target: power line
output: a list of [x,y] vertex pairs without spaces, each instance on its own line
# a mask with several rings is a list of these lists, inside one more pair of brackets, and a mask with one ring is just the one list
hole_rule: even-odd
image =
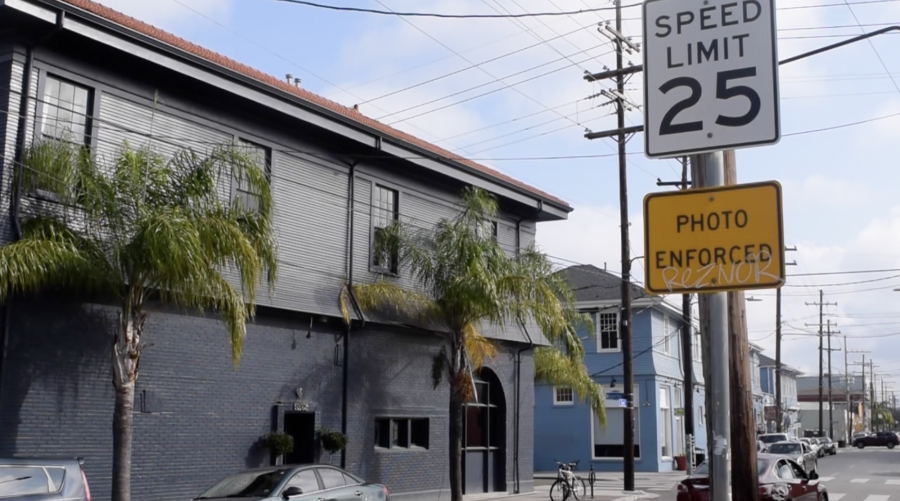
[[784,284],[784,286],[795,287],[833,287],[853,285],[876,282],[898,278],[900,278],[900,275],[893,275],[891,276],[878,278],[874,279],[851,282],[840,283],[824,284]]
[[[591,27],[580,27],[570,32],[559,35],[553,38],[512,51],[500,55],[460,69],[431,78],[373,98],[358,103],[358,105],[363,105],[395,95],[406,91],[456,75],[475,68],[482,65],[496,61],[548,43],[551,41],[571,35]],[[513,74],[503,78],[515,75]]]
[[883,273],[888,272],[900,272],[900,268],[895,268],[893,269],[872,269],[860,270],[844,271],[822,272],[816,272],[792,274],[788,275],[796,277],[799,276],[821,276],[830,275],[853,274]]
[[[617,7],[609,7],[591,8],[565,12],[542,12],[518,14],[453,14],[418,12],[399,12],[391,10],[383,10],[324,4],[303,0],[274,0],[277,1],[336,11],[365,13],[401,17],[427,17],[449,19],[502,19],[557,16],[568,16],[603,11],[612,11]],[[624,9],[642,6],[641,2],[620,7]]]

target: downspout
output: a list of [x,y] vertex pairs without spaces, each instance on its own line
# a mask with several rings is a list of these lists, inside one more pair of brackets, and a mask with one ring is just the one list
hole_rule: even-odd
[[[347,288],[355,308],[355,299],[352,295],[353,280],[354,212],[355,184],[355,170],[356,162],[352,162],[349,167],[348,188],[348,211],[347,254],[348,258],[347,267]],[[349,346],[349,337],[351,330],[352,319],[346,323],[343,338],[342,375],[341,432],[346,435],[348,431],[348,410]],[[346,469],[346,446],[341,452],[340,464],[342,469]]]
[[[65,11],[58,11],[56,19],[56,24],[52,30],[36,42],[26,46],[26,58],[22,84],[14,157],[15,172],[13,182],[13,190],[10,211],[10,218],[13,226],[14,240],[18,242],[22,237],[22,232],[20,220],[20,210],[21,186],[24,169],[22,158],[25,149],[27,120],[35,49],[58,33],[64,28]],[[2,394],[4,369],[6,360],[10,327],[11,322],[12,298],[8,295],[4,305],[4,309],[2,335],[0,335],[0,394]]]
[[[520,432],[520,407],[521,395],[520,391],[521,383],[521,367],[522,353],[534,348],[534,343],[523,322],[519,322],[528,340],[529,346],[518,350],[516,357],[516,388],[515,411],[514,438],[514,446],[515,494],[520,494],[520,475],[519,454]],[[521,223],[524,218],[520,218],[516,223],[516,254],[518,258],[521,247]]]

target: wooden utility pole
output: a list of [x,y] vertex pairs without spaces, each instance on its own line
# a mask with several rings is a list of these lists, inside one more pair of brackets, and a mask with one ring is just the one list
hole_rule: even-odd
[[[753,423],[751,364],[746,320],[744,292],[728,292],[729,320],[729,345],[731,368],[729,377],[731,422],[731,471],[732,501],[758,501],[758,480],[755,431]],[[736,164],[734,150],[729,150],[724,152],[725,164],[725,185],[737,184]]]

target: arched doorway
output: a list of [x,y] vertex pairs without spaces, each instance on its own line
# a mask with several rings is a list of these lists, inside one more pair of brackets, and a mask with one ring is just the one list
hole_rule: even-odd
[[464,493],[469,494],[506,491],[506,401],[502,386],[496,374],[488,368],[483,368],[474,376],[475,396],[472,401],[465,404],[464,413],[463,451]]

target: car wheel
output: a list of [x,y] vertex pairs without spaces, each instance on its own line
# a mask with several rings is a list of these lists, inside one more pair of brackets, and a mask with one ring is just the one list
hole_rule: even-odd
[[895,445],[894,443],[888,443],[887,446],[889,449],[893,449]]
[[862,449],[865,447],[864,443],[860,442],[859,442],[856,444],[857,448]]

